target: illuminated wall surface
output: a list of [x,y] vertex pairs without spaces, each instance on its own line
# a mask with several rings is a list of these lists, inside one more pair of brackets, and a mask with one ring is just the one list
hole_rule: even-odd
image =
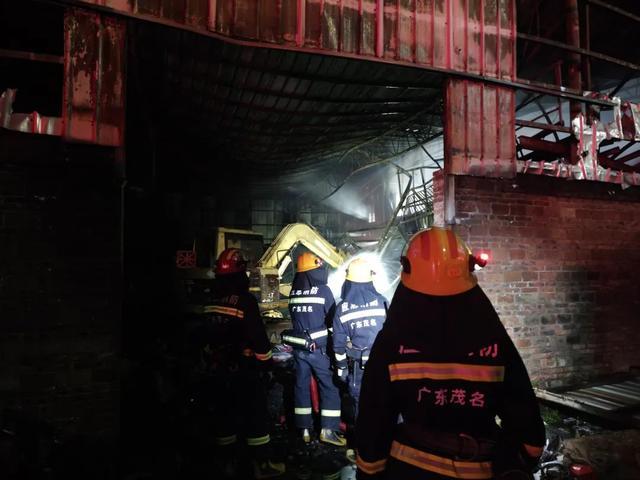
[[[617,186],[583,182],[559,183],[553,179],[519,175],[516,179],[504,180],[463,177],[456,177],[456,230],[474,248],[491,250],[491,265],[478,275],[480,284],[492,301],[522,355],[533,380],[542,385],[559,385],[608,373],[625,371],[640,364],[640,339],[637,334],[640,323],[640,286],[637,281],[640,264],[640,223],[637,219],[640,196],[635,189],[622,190]],[[436,213],[438,221],[442,221],[442,176],[436,176],[440,204]]]

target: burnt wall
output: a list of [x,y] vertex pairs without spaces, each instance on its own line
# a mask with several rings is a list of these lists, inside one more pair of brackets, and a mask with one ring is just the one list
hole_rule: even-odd
[[[574,182],[530,175],[521,175],[514,179],[494,179],[460,176],[455,178],[456,231],[475,249],[489,249],[492,263],[478,275],[480,284],[488,294],[520,351],[534,381],[545,386],[554,386],[591,378],[607,373],[628,371],[630,367],[640,365],[640,228],[640,191],[636,188],[622,189],[619,185],[591,182]],[[443,177],[438,175],[436,193],[440,204],[436,210],[438,224],[443,222]]]
[[12,429],[19,423],[40,424],[64,438],[75,435],[110,438],[118,433],[119,387],[118,362],[121,298],[119,227],[120,217],[120,186],[114,167],[114,150],[97,147],[65,144],[59,138],[24,134],[0,130],[0,408],[3,424]]

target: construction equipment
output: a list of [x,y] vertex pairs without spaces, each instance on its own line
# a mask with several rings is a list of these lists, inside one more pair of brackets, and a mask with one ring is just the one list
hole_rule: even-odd
[[184,311],[188,313],[202,313],[202,307],[209,294],[214,276],[213,266],[217,257],[225,248],[240,248],[248,259],[248,270],[250,274],[250,289],[258,299],[263,317],[281,319],[287,307],[287,299],[282,297],[288,297],[291,289],[291,284],[280,282],[293,259],[291,255],[296,246],[301,245],[319,257],[332,268],[337,268],[345,261],[347,254],[330,243],[312,226],[302,223],[293,223],[284,227],[263,253],[263,238],[261,234],[253,231],[219,227],[216,232],[214,241],[200,238],[195,241],[192,250],[177,252],[176,262],[178,269],[178,277],[184,287]]

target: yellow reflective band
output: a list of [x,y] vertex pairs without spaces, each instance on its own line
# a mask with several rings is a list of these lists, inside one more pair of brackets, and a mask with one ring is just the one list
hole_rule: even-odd
[[235,308],[219,306],[214,305],[212,306],[204,306],[204,313],[217,313],[225,315],[234,316],[240,318],[244,318],[244,312],[241,310]]
[[414,363],[398,363],[389,365],[390,381],[427,379],[438,380],[462,380],[484,382],[503,382],[505,366],[474,365],[470,364],[448,363],[435,363],[418,362]]
[[255,353],[256,360],[257,359],[261,361],[266,361],[272,358],[272,351],[269,351],[265,354],[263,354]]
[[225,445],[229,445],[234,443],[237,441],[237,437],[236,434],[224,437],[216,437],[215,440],[216,445],[224,446]]
[[341,354],[335,353],[335,357],[337,361],[341,361],[346,359],[347,357],[347,355],[345,354]]
[[379,461],[370,462],[364,461],[357,453],[356,462],[358,468],[365,473],[370,475],[374,475],[385,470],[387,461],[387,459],[377,460]]
[[270,435],[266,435],[261,437],[249,437],[245,440],[247,441],[247,445],[252,446],[257,446],[264,445],[270,442]]
[[392,457],[421,469],[454,478],[473,480],[483,480],[493,478],[492,466],[492,462],[473,462],[459,461],[424,452],[420,450],[410,447],[394,440],[392,444],[390,454]]
[[322,409],[321,412],[321,416],[330,417],[340,417],[341,411],[339,410],[328,410]]
[[294,408],[294,413],[297,415],[310,415],[312,412],[312,408],[310,407],[298,407]]

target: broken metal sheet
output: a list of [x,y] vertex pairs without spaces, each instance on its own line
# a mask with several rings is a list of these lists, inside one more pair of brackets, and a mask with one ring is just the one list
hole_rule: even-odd
[[[630,130],[625,118],[634,118],[633,115],[620,114],[622,108],[616,107],[613,124],[605,124],[595,119],[588,125],[583,114],[578,115],[572,122],[573,135],[577,138],[578,142],[577,146],[579,159],[577,164],[579,168],[574,171],[573,179],[612,182],[612,170],[608,164],[606,169],[599,163],[599,146],[605,140],[613,139],[634,140],[635,136]],[[615,176],[618,182],[625,185],[637,185],[637,173],[631,172],[626,176],[622,171]],[[628,111],[633,112],[634,108],[628,106]],[[617,105],[622,104],[616,100]],[[624,164],[620,164],[621,170]]]
[[165,24],[220,35],[240,41],[294,50],[316,51],[333,55],[382,60],[389,62],[418,65],[440,69],[471,73],[504,80],[516,80],[516,23],[515,0],[242,0],[85,0],[79,3],[109,8],[128,15],[154,19]]
[[62,131],[62,119],[58,117],[41,116],[38,112],[26,113],[14,113],[12,107],[17,91],[16,89],[6,89],[0,96],[0,126],[6,129],[27,133],[53,135],[60,136]]
[[622,134],[619,138],[627,140],[640,141],[640,105],[629,102],[621,102],[618,115],[621,126],[621,130]]
[[569,389],[556,393],[537,389],[536,394],[539,398],[592,414],[601,416],[606,419],[624,423],[640,425],[637,421],[640,417],[638,413],[640,409],[640,384],[636,378],[621,381],[597,384],[585,387]]
[[[518,173],[525,173],[551,176],[568,179],[573,179],[584,178],[584,172],[580,164],[572,165],[563,162],[559,160],[549,162],[547,161],[518,160],[516,163]],[[597,173],[592,180],[610,183],[620,184],[623,188],[640,185],[640,173],[632,172],[625,172],[609,168],[605,168],[598,166]]]
[[96,143],[101,145],[116,146],[122,145],[124,140],[124,103],[125,23],[120,20],[78,9],[68,9],[65,15],[65,46],[63,112],[64,123],[63,136],[69,140]]
[[446,86],[445,129],[445,171],[454,174],[512,178],[516,175],[515,114],[515,91],[511,89],[467,80],[449,79]]

